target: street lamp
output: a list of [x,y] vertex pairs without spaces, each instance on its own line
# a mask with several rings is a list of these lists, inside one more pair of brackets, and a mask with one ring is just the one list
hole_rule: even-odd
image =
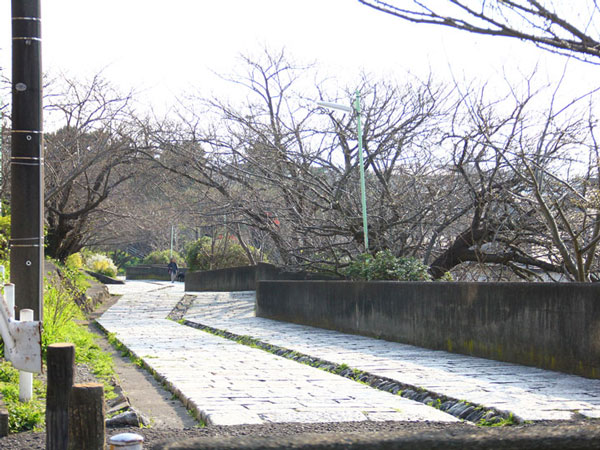
[[359,159],[360,186],[361,194],[362,215],[363,223],[364,243],[365,251],[369,252],[368,233],[367,208],[366,201],[365,173],[364,172],[362,132],[361,115],[360,93],[357,89],[355,96],[353,107],[330,102],[318,101],[317,104],[322,107],[330,109],[339,110],[347,113],[356,112],[357,120],[358,153]]

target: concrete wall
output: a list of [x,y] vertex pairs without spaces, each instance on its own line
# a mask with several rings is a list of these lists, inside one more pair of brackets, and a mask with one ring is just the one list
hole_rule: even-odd
[[228,268],[209,271],[198,271],[190,272],[186,275],[185,286],[185,291],[240,291],[255,290],[256,280],[256,266],[243,266],[245,267]]
[[296,282],[260,281],[257,290],[257,316],[381,338],[426,347],[567,372],[600,379],[600,285],[572,283],[504,283],[394,282]]
[[[167,269],[167,264],[163,265],[139,265],[126,268],[126,280],[147,280],[170,281],[170,276]],[[179,268],[179,272],[186,274],[187,268]]]
[[185,286],[185,291],[238,291],[255,290],[257,281],[260,280],[297,280],[328,279],[329,277],[317,274],[302,271],[298,272],[289,272],[270,264],[264,263],[260,263],[254,266],[246,266],[206,271],[190,272],[186,275]]

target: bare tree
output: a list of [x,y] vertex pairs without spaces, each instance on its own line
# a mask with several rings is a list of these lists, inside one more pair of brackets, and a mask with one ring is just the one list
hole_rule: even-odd
[[600,224],[595,202],[598,179],[597,123],[590,106],[581,109],[577,100],[559,108],[556,96],[550,95],[550,105],[541,106],[538,98],[543,96],[528,89],[522,96],[514,93],[509,104],[493,102],[482,97],[466,99],[463,104],[466,122],[456,122],[453,134],[448,137],[454,157],[453,169],[464,181],[471,204],[464,217],[470,217],[470,222],[457,222],[450,244],[441,247],[437,257],[431,264],[434,277],[467,261],[504,266],[522,278],[534,279],[542,272],[576,281],[593,281],[598,277],[597,246],[600,236]]
[[50,122],[60,127],[46,135],[45,181],[46,185],[45,197],[47,230],[47,254],[58,259],[63,259],[82,248],[90,237],[98,232],[98,218],[107,213],[101,207],[118,186],[135,175],[138,154],[132,139],[128,106],[131,99],[129,95],[123,96],[114,90],[99,74],[84,83],[64,77],[49,89],[52,93],[47,100]]
[[[187,116],[182,114],[180,123],[166,122],[155,126],[150,138],[156,150],[147,154],[160,166],[193,180],[205,190],[207,207],[202,213],[228,224],[233,232],[247,230],[248,235],[240,240],[258,247],[268,235],[271,257],[287,266],[325,265],[340,266],[353,255],[364,251],[358,176],[358,149],[355,118],[351,116],[328,115],[294,89],[304,71],[302,67],[290,63],[283,53],[266,53],[261,61],[245,58],[246,73],[230,80],[248,91],[248,104],[233,105],[219,99],[203,100],[204,109],[198,115],[190,105]],[[442,88],[428,80],[401,87],[389,83],[373,82],[364,76],[359,85],[364,101],[364,141],[369,198],[370,230],[374,250],[380,248],[397,248],[400,253],[416,252],[418,241],[413,239],[410,230],[419,219],[436,213],[429,204],[413,200],[426,195],[426,188],[419,183],[435,170],[434,158],[425,142],[438,134],[442,112],[440,99],[444,97]],[[349,100],[354,88],[329,94],[318,88],[312,97],[333,100],[339,95]],[[209,126],[205,125],[208,117],[216,118]]]
[[363,4],[375,9],[411,22],[439,25],[484,35],[511,37],[533,43],[543,49],[567,55],[596,64],[600,64],[600,33],[599,24],[600,7],[596,0],[580,0],[576,5],[567,1],[538,0],[388,0],[358,0]]
[[93,233],[87,233],[84,242],[86,246],[108,250],[130,250],[138,255],[145,255],[154,250],[169,249],[171,226],[176,227],[178,239],[175,240],[176,250],[180,250],[179,230],[192,222],[187,217],[193,210],[192,195],[181,189],[181,179],[173,177],[146,162],[136,160],[131,176],[118,185],[114,186],[110,194],[95,210],[92,216]]

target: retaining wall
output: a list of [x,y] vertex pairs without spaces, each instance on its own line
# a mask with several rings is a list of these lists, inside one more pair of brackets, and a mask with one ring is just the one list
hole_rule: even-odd
[[241,267],[222,269],[207,271],[196,271],[188,273],[185,280],[185,291],[240,291],[255,290],[256,266]]
[[257,287],[257,316],[375,337],[433,349],[437,349],[568,372],[600,379],[600,285],[584,283],[481,283],[423,282],[371,282],[315,281],[302,282],[260,281]]
[[290,272],[267,263],[260,263],[253,266],[248,266],[229,268],[207,271],[190,272],[186,275],[185,282],[185,291],[239,291],[256,290],[256,284],[258,280],[299,280],[332,279],[324,275],[301,271],[297,272]]
[[[167,265],[160,265],[139,265],[126,268],[126,280],[147,280],[170,281],[170,275],[167,269]],[[179,272],[185,274],[187,270],[186,268],[179,268]]]

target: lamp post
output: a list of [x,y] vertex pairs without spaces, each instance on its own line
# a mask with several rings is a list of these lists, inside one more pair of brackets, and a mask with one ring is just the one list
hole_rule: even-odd
[[174,225],[172,225],[171,227],[171,231],[170,248],[170,258],[174,257],[173,256],[173,252],[174,234]]
[[352,107],[335,103],[321,101],[317,102],[318,105],[329,109],[339,110],[347,113],[356,112],[357,120],[358,155],[359,159],[360,186],[361,196],[362,217],[363,225],[364,243],[365,251],[369,252],[368,233],[367,206],[366,201],[366,194],[365,175],[363,155],[363,142],[361,116],[360,92],[357,90],[355,94],[355,99]]

